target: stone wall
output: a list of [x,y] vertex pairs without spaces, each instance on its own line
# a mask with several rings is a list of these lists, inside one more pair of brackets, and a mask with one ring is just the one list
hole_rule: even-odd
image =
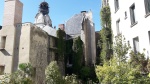
[[[55,60],[55,57],[57,50],[56,42],[57,38],[52,36],[49,36],[48,33],[34,25],[30,23],[25,23],[23,24],[21,25],[23,26],[19,26],[18,24],[18,28],[21,27],[21,31],[20,33],[18,32],[17,35],[18,35],[17,38],[16,43],[20,42],[18,43],[20,44],[19,47],[19,57],[18,59],[19,63],[17,64],[24,63],[28,63],[30,62],[33,67],[34,67],[36,76],[35,77],[36,84],[43,84],[45,80],[45,70],[48,65],[50,62]],[[17,52],[15,52],[16,54],[17,56]],[[16,30],[18,31],[19,31],[20,30]],[[19,39],[20,41],[18,41]],[[16,47],[17,49],[17,46]]]
[[49,37],[47,33],[41,29],[37,27],[33,26],[32,25],[31,30],[30,35],[31,33],[30,40],[30,61],[32,65],[35,69],[36,74],[35,78],[36,84],[43,84],[45,79],[45,69],[47,66],[48,65],[47,58],[49,54]]

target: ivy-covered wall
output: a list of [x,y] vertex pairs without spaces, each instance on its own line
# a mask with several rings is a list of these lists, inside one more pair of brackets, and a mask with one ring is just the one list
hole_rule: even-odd
[[73,71],[74,73],[78,73],[81,68],[84,64],[85,60],[84,62],[83,49],[83,43],[80,37],[76,37],[78,38],[73,39],[73,47],[72,45],[73,51]]
[[41,30],[41,29],[34,26],[31,28],[30,35],[30,55],[29,59],[31,64],[35,69],[35,78],[36,84],[43,84],[45,79],[45,69],[47,66],[48,65],[47,58],[49,51],[48,53],[49,49],[49,42],[48,44],[49,40],[48,42],[49,38],[49,35],[45,32]]
[[60,71],[62,75],[65,75],[65,55],[66,51],[65,53],[66,47],[66,43],[65,39],[66,35],[65,31],[64,31],[59,28],[57,31],[57,39],[58,37],[57,42],[57,50],[58,54],[57,57],[58,55],[57,59],[58,57],[57,61],[60,68]]

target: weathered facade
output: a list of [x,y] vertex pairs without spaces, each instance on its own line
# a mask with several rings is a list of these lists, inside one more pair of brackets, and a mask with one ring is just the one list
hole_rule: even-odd
[[[41,3],[40,6],[39,12],[37,14],[35,18],[35,22],[34,24],[30,23],[22,23],[22,14],[23,4],[18,0],[5,0],[5,3],[4,16],[2,28],[0,31],[0,75],[2,75],[5,73],[11,73],[17,70],[20,63],[26,63],[30,62],[34,68],[36,73],[35,79],[37,84],[43,84],[45,79],[45,69],[48,64],[52,61],[57,59],[58,55],[57,50],[57,40],[56,29],[52,27],[52,22],[49,15],[48,16],[49,11],[48,7],[49,9],[48,3],[44,2]],[[88,12],[82,12],[79,16],[79,17],[68,20],[68,24],[66,24],[66,29],[64,24],[59,25],[61,26],[59,27],[67,33],[65,40],[68,39],[73,39],[79,36],[80,36],[84,44],[84,56],[86,66],[95,64],[96,49],[95,40],[95,33],[94,24],[92,20],[92,12],[90,11]],[[59,67],[60,65],[61,69],[65,67],[61,67],[63,62],[59,61],[58,60]],[[64,75],[65,69],[64,69],[62,70],[61,70],[63,75]],[[74,21],[78,22],[80,23],[74,23]],[[74,30],[75,29],[78,31],[74,32]],[[9,9],[12,8],[11,10]]]
[[86,66],[87,65],[94,65],[96,61],[96,52],[95,37],[95,29],[94,24],[92,20],[92,12],[90,11],[86,12],[88,11],[81,11],[81,13],[79,14],[74,15],[74,16],[67,21],[65,31],[67,35],[71,36],[71,38],[75,38],[79,36],[80,36],[82,41],[83,41],[84,47],[84,57],[86,58],[84,58]]

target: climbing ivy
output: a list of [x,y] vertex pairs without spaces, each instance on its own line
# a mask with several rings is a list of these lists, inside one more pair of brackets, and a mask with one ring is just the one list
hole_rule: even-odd
[[72,68],[71,67],[67,67],[67,65],[68,61],[71,65],[73,62],[73,48],[72,50],[73,43],[73,39],[68,39],[70,40],[66,40],[66,50],[65,61],[66,69],[66,73],[71,75],[72,73]]
[[73,56],[73,72],[75,73],[79,73],[79,71],[81,68],[83,64],[83,43],[80,37],[78,37],[74,39],[73,42],[73,53],[74,51]]
[[58,57],[59,55],[58,60],[64,60],[65,50],[66,46],[65,39],[66,34],[65,31],[64,31],[59,28],[57,31],[57,39],[58,37],[57,41],[58,55]]
[[101,35],[100,40],[99,46],[101,46],[101,51],[100,58],[104,60],[102,61],[106,61],[110,59],[112,54],[112,44],[113,44],[112,40],[112,36],[111,23],[111,14],[109,6],[106,6],[102,8],[100,13],[102,26],[102,30],[100,32],[100,37]]

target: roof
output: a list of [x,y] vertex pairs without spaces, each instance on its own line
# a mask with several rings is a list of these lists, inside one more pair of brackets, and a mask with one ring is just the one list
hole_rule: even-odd
[[84,17],[82,13],[78,14],[75,15],[66,22],[66,26],[65,30],[66,34],[73,35],[80,34],[81,33],[82,23],[83,17]]
[[99,33],[101,31],[96,31],[94,32]]
[[49,26],[45,26],[42,30],[46,31],[50,36],[58,37],[57,36],[56,34],[57,30]]

